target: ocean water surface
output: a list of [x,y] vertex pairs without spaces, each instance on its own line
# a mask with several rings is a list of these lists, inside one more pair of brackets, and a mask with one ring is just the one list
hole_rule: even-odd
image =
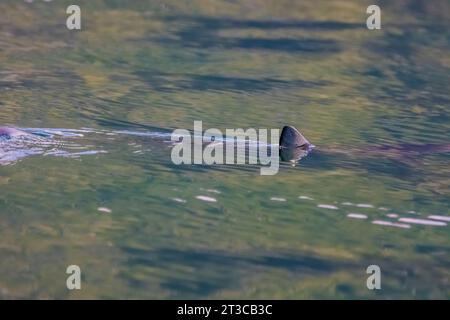
[[[450,153],[389,148],[404,145],[444,145],[450,143],[449,93],[450,73],[449,1],[379,1],[382,12],[382,30],[369,31],[365,24],[368,1],[208,1],[137,1],[99,0],[81,1],[82,31],[69,31],[65,25],[68,1],[29,1],[5,0],[0,3],[0,125],[53,130],[50,142],[22,141],[15,145],[0,143],[0,298],[78,299],[83,298],[123,298],[154,299],[195,298],[333,299],[450,298]],[[204,128],[280,128],[286,124],[294,125],[317,147],[295,166],[283,163],[277,176],[260,176],[259,166],[177,166],[170,161],[171,146],[151,133],[178,128],[192,129],[195,120],[202,120]],[[82,270],[82,290],[66,289],[66,267],[77,264]],[[368,290],[366,268],[374,263],[382,270],[382,290]]]

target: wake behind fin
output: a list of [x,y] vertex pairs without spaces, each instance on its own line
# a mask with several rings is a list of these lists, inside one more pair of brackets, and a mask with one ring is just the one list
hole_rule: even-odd
[[281,133],[280,138],[279,144],[280,148],[284,148],[289,149],[301,147],[307,147],[311,145],[309,142],[295,127],[291,126],[284,126]]

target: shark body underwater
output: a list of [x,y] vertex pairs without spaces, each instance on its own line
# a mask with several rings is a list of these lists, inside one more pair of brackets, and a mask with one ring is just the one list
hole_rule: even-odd
[[[99,154],[107,152],[102,150],[90,150],[85,146],[78,144],[67,138],[83,137],[84,134],[95,133],[110,135],[118,135],[116,134],[139,136],[157,144],[170,142],[171,130],[167,129],[157,130],[146,125],[137,125],[146,128],[152,128],[150,131],[134,131],[126,130],[108,131],[89,129],[65,129],[0,127],[0,165],[6,165],[13,164],[25,157],[37,155],[48,155],[75,158],[85,155]],[[407,159],[413,159],[427,154],[450,153],[450,143],[438,144],[407,144],[375,146],[366,148],[358,148],[346,146],[336,147],[316,147],[305,138],[295,127],[287,125],[281,131],[278,147],[280,160],[294,165],[309,154],[314,149],[315,154],[331,156],[343,155],[355,158],[366,157],[382,157],[403,162]],[[226,137],[223,142],[227,143]]]
[[[409,144],[387,145],[376,146],[361,148],[357,148],[349,146],[331,146],[320,148],[319,153],[326,155],[345,155],[353,157],[376,156],[399,160],[427,154],[450,153],[450,143],[444,143],[442,144]],[[280,138],[280,158],[284,161],[294,161],[302,158],[304,154],[308,154],[315,146],[310,143],[294,126],[284,126]]]

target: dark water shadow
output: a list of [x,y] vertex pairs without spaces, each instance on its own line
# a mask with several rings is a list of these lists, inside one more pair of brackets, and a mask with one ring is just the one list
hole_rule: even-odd
[[325,30],[330,31],[335,31],[360,28],[365,28],[365,25],[360,23],[353,23],[337,21],[324,21],[302,20],[251,20],[241,20],[230,17],[224,17],[214,18],[205,16],[173,15],[171,16],[165,16],[162,20],[172,23],[193,23],[197,24],[199,28],[204,27],[208,29],[227,29],[250,28],[254,28],[266,30],[277,29],[301,29],[314,31],[315,30],[320,31]]
[[[209,295],[221,290],[239,285],[246,272],[261,271],[272,269],[279,269],[300,274],[325,274],[346,267],[346,263],[338,261],[331,261],[303,254],[281,253],[274,255],[270,254],[264,255],[242,255],[220,252],[193,250],[180,250],[168,248],[153,250],[146,250],[127,247],[121,248],[128,257],[127,264],[132,267],[149,266],[164,270],[174,270],[162,282],[161,286],[172,291],[173,297],[190,296],[188,297]],[[182,266],[182,270],[191,270],[182,272],[175,272]],[[145,283],[140,283],[139,287],[145,287]]]
[[168,44],[180,44],[185,47],[198,48],[210,48],[233,49],[244,49],[263,50],[291,52],[300,52],[319,53],[326,52],[330,53],[339,51],[339,48],[336,42],[332,40],[326,40],[306,38],[302,39],[278,38],[274,39],[270,38],[239,38],[221,37],[203,34],[204,35],[197,35],[186,32],[182,32],[177,34],[181,38],[178,40],[167,39],[162,41]]
[[214,91],[245,92],[261,92],[273,89],[292,88],[302,89],[322,86],[326,84],[324,81],[307,81],[298,79],[294,80],[287,80],[272,78],[249,78],[226,76],[206,74],[207,75],[193,74],[177,74],[159,73],[143,71],[137,71],[135,74],[148,84],[154,90],[161,92],[172,92],[182,90],[203,91],[210,90]]
[[289,53],[334,53],[340,51],[340,46],[336,41],[329,39],[321,39],[317,37],[292,38],[284,37],[273,38],[265,37],[258,38],[248,37],[221,36],[219,32],[224,30],[255,29],[265,30],[263,31],[294,29],[311,31],[315,30],[319,31],[324,30],[343,30],[363,27],[359,24],[346,23],[334,21],[298,21],[264,20],[239,20],[231,18],[212,18],[201,16],[167,16],[161,19],[169,25],[181,27],[174,32],[172,37],[149,38],[149,40],[155,41],[163,44],[176,45],[192,48],[207,48],[257,50],[265,50]]

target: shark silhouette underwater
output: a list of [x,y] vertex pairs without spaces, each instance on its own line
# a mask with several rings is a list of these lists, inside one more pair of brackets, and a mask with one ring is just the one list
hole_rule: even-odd
[[[105,133],[104,131],[95,131],[91,129],[51,129],[29,128],[0,127],[0,165],[12,164],[25,157],[36,155],[50,155],[76,158],[84,155],[106,153],[102,150],[84,150],[83,146],[70,142],[62,142],[58,138],[64,138],[81,137],[86,133],[98,132]],[[321,155],[342,155],[355,158],[368,157],[383,157],[396,160],[400,162],[427,154],[450,153],[450,143],[438,144],[407,144],[374,146],[366,148],[358,148],[346,146],[336,147],[323,147],[317,148],[304,137],[295,127],[288,125],[282,128],[278,145],[279,155],[281,162],[290,162],[293,166],[312,151]],[[157,143],[170,141],[170,129],[162,131],[130,131],[126,130],[114,131],[108,133],[139,136]]]
[[[436,144],[405,144],[394,145],[383,145],[360,148],[348,146],[341,146],[333,147],[329,146],[320,148],[319,153],[326,155],[344,155],[356,158],[365,157],[383,157],[400,161],[416,157],[427,154],[431,154],[446,153],[450,152],[450,143]],[[311,151],[315,146],[310,143],[294,126],[285,126],[280,136],[280,158],[284,161],[295,161],[300,159]]]

